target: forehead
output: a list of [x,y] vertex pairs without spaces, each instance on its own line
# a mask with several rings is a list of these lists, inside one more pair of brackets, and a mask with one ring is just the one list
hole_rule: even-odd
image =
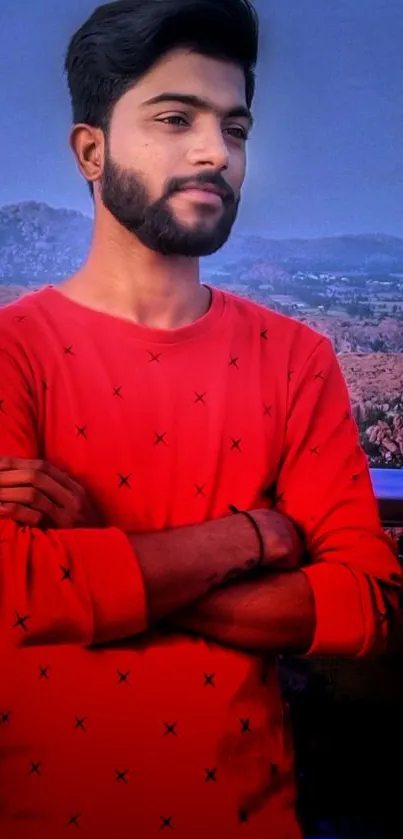
[[205,56],[182,49],[178,49],[166,55],[124,95],[119,104],[122,108],[140,106],[148,100],[166,91],[179,91],[184,95],[206,97],[219,109],[225,110],[246,104],[245,77],[242,68],[232,63]]

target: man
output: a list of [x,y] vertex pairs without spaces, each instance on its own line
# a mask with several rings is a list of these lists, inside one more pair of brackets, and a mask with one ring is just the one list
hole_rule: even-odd
[[0,826],[4,839],[57,839],[79,830],[84,838],[149,839],[163,831],[181,839],[231,839],[246,834],[252,839],[293,839],[302,835],[296,818],[292,750],[275,668],[276,653],[363,655],[384,644],[400,580],[396,555],[381,528],[364,453],[360,447],[343,377],[329,341],[302,324],[200,283],[198,257],[217,251],[227,240],[236,217],[244,178],[257,52],[257,20],[248,0],[126,0],[98,8],[71,41],[66,64],[74,118],[71,143],[80,171],[91,186],[95,205],[94,239],[86,264],[66,282],[25,297],[1,311],[0,477],[1,771]]

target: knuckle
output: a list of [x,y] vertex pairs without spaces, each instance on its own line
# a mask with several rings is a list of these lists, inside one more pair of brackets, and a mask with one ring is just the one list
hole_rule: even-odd
[[28,495],[28,499],[29,503],[36,504],[40,502],[41,498],[41,494],[37,488],[35,487],[30,487],[29,490]]
[[42,513],[48,515],[52,515],[53,511],[53,506],[50,500],[45,496],[41,496],[40,501],[40,509]]

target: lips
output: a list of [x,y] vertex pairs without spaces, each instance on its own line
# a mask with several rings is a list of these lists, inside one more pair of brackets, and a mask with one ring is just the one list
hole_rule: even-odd
[[216,195],[220,197],[224,202],[225,198],[224,193],[219,188],[212,184],[211,185],[207,184],[200,185],[196,183],[190,184],[183,188],[183,191],[194,190],[208,193]]

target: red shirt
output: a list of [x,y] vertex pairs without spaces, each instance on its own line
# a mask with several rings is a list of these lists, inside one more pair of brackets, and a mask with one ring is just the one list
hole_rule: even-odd
[[[234,295],[214,290],[210,312],[191,325],[171,331],[146,328],[71,302],[52,287],[26,296],[0,312],[0,451],[5,455],[45,458],[70,474],[90,490],[105,519],[105,528],[50,531],[24,528],[0,519],[0,615],[2,646],[0,662],[0,832],[4,839],[60,839],[80,829],[83,839],[151,839],[163,831],[177,839],[268,839],[295,839],[301,835],[294,811],[293,762],[286,711],[279,691],[274,658],[265,659],[179,634],[167,637],[147,630],[146,600],[141,574],[126,534],[195,524],[227,515],[230,503],[243,510],[274,503],[303,527],[312,563],[306,570],[315,595],[317,626],[311,653],[360,655],[372,649],[386,629],[383,592],[398,581],[399,569],[392,543],[381,529],[366,458],[360,446],[344,381],[330,342],[306,326]],[[272,502],[264,490],[276,486]]]

